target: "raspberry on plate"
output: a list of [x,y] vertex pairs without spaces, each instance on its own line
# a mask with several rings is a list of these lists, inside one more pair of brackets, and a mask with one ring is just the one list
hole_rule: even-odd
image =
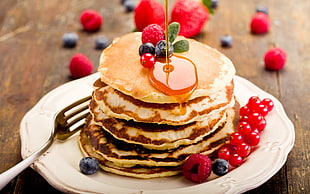
[[285,64],[286,60],[286,52],[280,48],[276,48],[276,47],[269,50],[265,53],[264,60],[265,65],[266,69],[271,70],[279,70],[283,68]]
[[257,12],[252,18],[250,24],[251,32],[255,34],[263,34],[269,31],[269,29],[270,23],[269,18],[267,14],[262,12]]
[[72,77],[74,78],[78,78],[86,76],[91,74],[93,69],[93,64],[90,60],[89,58],[88,58],[84,55],[80,53],[76,53],[71,59],[69,65],[69,69]]
[[160,25],[156,24],[151,24],[149,25],[143,29],[142,34],[142,43],[153,43],[151,44],[156,45],[160,40],[164,40],[164,32],[163,28]]
[[174,4],[174,5],[171,12],[171,21],[174,22],[178,22],[180,25],[180,30],[179,35],[181,35],[187,37],[191,37],[197,35],[202,29],[208,18],[209,13],[208,12],[207,8],[200,2],[192,0],[177,0]]
[[185,162],[183,168],[183,173],[185,177],[187,179],[197,183],[201,183],[207,180],[208,177],[210,176],[212,168],[212,163],[210,159],[206,156],[202,154],[193,154],[192,156],[191,154]]
[[80,21],[85,31],[91,32],[99,30],[103,22],[103,18],[102,17],[97,11],[93,10],[91,10],[87,9],[82,12],[80,16]]
[[143,31],[143,29],[147,26],[151,24],[157,24],[163,27],[164,25],[165,19],[165,15],[163,6],[158,2],[155,0],[141,0],[139,4],[136,7],[134,13],[134,17],[136,28],[139,31]]

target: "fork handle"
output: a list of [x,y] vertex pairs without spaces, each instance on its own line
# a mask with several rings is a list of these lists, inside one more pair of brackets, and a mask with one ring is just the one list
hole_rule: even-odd
[[14,178],[18,175],[24,170],[28,167],[41,155],[46,151],[51,144],[53,140],[49,140],[39,149],[33,153],[28,157],[17,164],[6,171],[0,174],[0,191]]

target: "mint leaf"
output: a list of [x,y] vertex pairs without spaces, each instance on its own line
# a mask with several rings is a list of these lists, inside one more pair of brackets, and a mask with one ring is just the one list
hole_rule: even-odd
[[207,8],[210,14],[213,14],[214,12],[212,8],[212,4],[211,0],[202,0],[202,4]]
[[186,40],[180,40],[178,41],[173,44],[175,54],[176,53],[178,53],[185,52],[189,50],[189,42]]
[[178,35],[178,34],[180,30],[180,24],[177,22],[172,22],[168,27],[168,34],[169,42],[173,43]]

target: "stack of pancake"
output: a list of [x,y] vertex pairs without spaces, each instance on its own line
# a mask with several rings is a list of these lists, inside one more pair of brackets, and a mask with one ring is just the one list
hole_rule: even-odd
[[235,117],[235,104],[233,78],[235,74],[235,69],[231,61],[218,51],[194,40],[189,39],[190,50],[179,55],[189,58],[195,65],[197,70],[198,82],[197,88],[193,91],[187,101],[180,103],[175,96],[166,95],[152,86],[148,78],[148,70],[141,65],[138,51],[141,44],[141,33],[130,33],[117,39],[107,48],[102,53],[99,66],[100,78],[94,84],[94,89],[90,106],[91,115],[87,119],[86,124],[81,132],[79,141],[81,149],[85,155],[97,158],[103,170],[117,174],[140,178],[150,178],[170,176],[180,173],[184,162],[189,155],[199,153],[210,156],[227,141],[229,136],[234,130],[233,122]]

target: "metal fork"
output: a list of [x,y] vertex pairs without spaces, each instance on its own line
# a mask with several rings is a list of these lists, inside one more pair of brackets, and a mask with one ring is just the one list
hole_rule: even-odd
[[34,152],[28,157],[17,164],[8,170],[0,174],[0,191],[4,187],[15,177],[28,167],[51,146],[55,139],[61,140],[65,140],[77,132],[84,124],[83,119],[86,118],[89,113],[88,109],[88,105],[91,98],[91,96],[88,96],[75,102],[66,107],[59,112],[55,115],[53,124],[50,136],[48,140],[38,150]]

